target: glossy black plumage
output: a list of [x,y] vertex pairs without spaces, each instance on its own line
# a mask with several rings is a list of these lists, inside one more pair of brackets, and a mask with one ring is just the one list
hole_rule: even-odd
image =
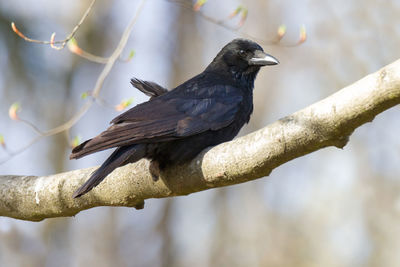
[[79,158],[95,152],[114,147],[118,147],[116,151],[112,154],[81,188],[74,193],[74,197],[78,197],[84,194],[100,183],[103,179],[117,167],[136,161],[143,157],[151,160],[157,164],[161,170],[169,165],[183,163],[193,158],[204,148],[228,141],[235,137],[243,125],[249,121],[253,108],[253,94],[254,80],[261,66],[278,64],[276,59],[264,53],[259,45],[251,41],[243,39],[235,39],[224,47],[205,71],[170,91],[155,83],[135,79],[131,80],[132,85],[152,98],[148,101],[140,104],[123,113],[112,120],[113,125],[96,137],[88,140],[73,149],[70,158]]

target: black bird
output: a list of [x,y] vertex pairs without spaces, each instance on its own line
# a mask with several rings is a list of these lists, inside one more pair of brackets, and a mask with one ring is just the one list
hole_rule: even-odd
[[151,97],[150,100],[134,107],[118,116],[111,121],[112,126],[97,136],[84,142],[72,150],[71,159],[77,159],[92,153],[115,147],[118,147],[111,155],[72,196],[76,199],[96,186],[110,173],[116,168],[143,158],[149,159],[156,170],[161,170],[170,165],[183,163],[192,159],[200,152],[207,147],[216,145],[233,139],[245,123],[249,121],[253,108],[253,89],[256,76],[262,66],[279,64],[278,60],[264,52],[261,46],[252,41],[244,39],[235,39],[225,46],[203,72],[187,81],[170,91],[155,83],[136,79],[131,80],[132,85]]

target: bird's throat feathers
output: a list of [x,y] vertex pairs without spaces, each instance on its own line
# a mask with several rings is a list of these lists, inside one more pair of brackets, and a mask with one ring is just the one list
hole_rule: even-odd
[[254,82],[257,75],[260,69],[259,67],[255,66],[250,66],[244,70],[235,66],[229,66],[225,64],[211,64],[204,70],[207,72],[212,72],[213,74],[223,76],[226,80],[226,78],[230,79],[234,83],[240,85],[242,88],[245,87],[249,89],[254,89]]
[[259,67],[249,67],[247,71],[235,70],[234,68],[230,68],[230,72],[235,80],[236,82],[240,82],[241,84],[249,87],[249,89],[253,89],[254,87],[254,82],[257,75],[260,69]]

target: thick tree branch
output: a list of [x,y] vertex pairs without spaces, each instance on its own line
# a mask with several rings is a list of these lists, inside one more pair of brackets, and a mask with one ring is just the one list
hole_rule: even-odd
[[325,99],[280,120],[262,129],[245,136],[204,151],[188,164],[168,169],[157,182],[152,182],[148,161],[144,160],[117,169],[102,183],[88,194],[78,199],[73,199],[71,196],[75,189],[87,179],[94,168],[79,170],[42,177],[30,176],[0,176],[0,215],[26,220],[37,221],[50,217],[71,216],[83,210],[98,206],[123,206],[141,208],[145,199],[184,195],[212,188],[240,183],[266,176],[276,167],[293,159],[328,146],[344,147],[353,131],[364,123],[372,121],[376,115],[400,103],[400,59],[382,69],[341,90]]

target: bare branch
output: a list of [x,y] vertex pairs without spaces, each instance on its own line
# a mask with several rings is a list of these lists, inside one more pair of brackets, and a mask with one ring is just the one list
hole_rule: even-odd
[[43,177],[29,176],[0,176],[0,215],[26,220],[37,221],[52,217],[72,216],[83,210],[98,206],[123,206],[141,208],[145,199],[185,195],[207,189],[241,183],[266,176],[275,168],[293,159],[328,146],[344,147],[353,131],[358,127],[373,120],[376,115],[400,103],[400,60],[395,62],[326,98],[251,134],[217,146],[204,151],[188,164],[171,168],[162,173],[160,181],[154,182],[149,171],[149,162],[145,160],[116,169],[105,181],[86,195],[75,200],[71,196],[75,189],[87,179],[94,168],[78,170]]

